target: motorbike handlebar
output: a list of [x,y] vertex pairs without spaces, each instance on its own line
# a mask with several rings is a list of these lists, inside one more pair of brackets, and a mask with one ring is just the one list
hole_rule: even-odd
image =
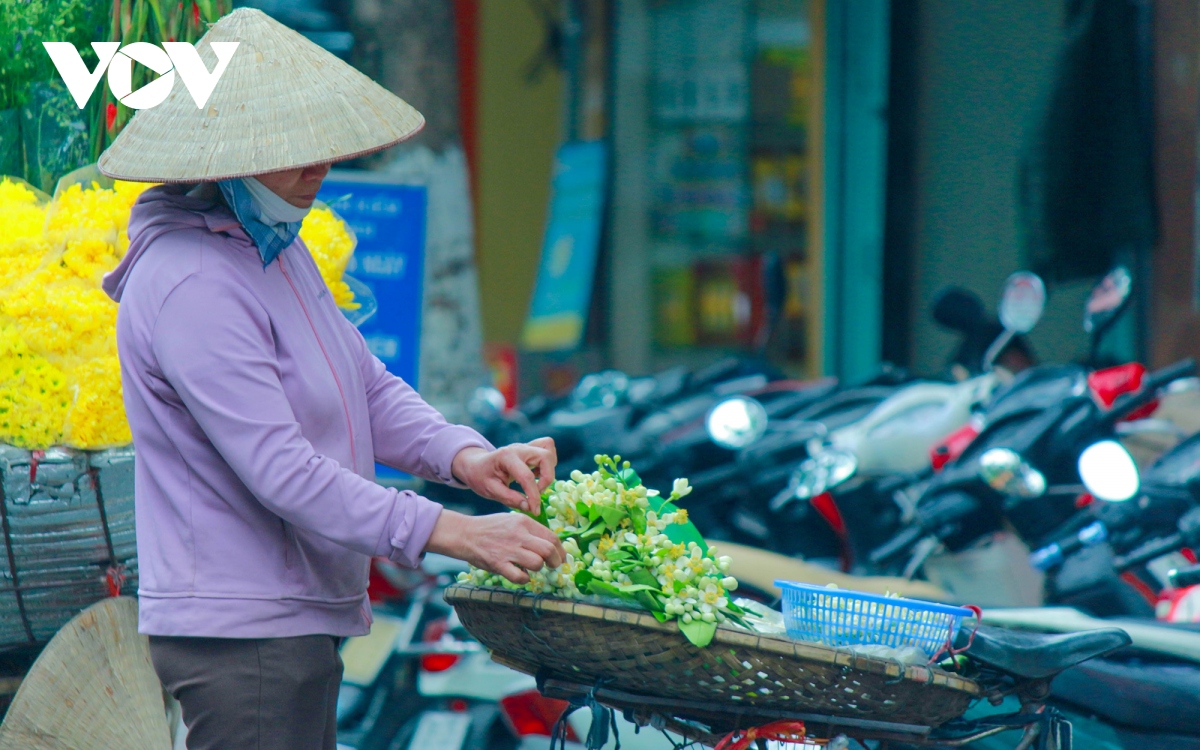
[[882,546],[871,552],[869,558],[872,563],[878,564],[892,559],[908,551],[924,537],[933,535],[943,539],[959,530],[961,521],[980,511],[980,503],[966,492],[952,491],[938,494],[922,500],[917,511],[917,518],[907,527]]
[[1158,389],[1180,378],[1195,374],[1197,367],[1196,361],[1191,358],[1186,358],[1150,374],[1145,380],[1141,388],[1137,392],[1123,395],[1104,416],[1104,421],[1110,425],[1114,424],[1135,411],[1154,397]]
[[1167,366],[1151,374],[1147,387],[1160,388],[1175,380],[1195,374],[1197,370],[1197,364],[1194,358],[1186,358]]
[[1178,531],[1165,537],[1147,542],[1127,555],[1114,559],[1114,565],[1119,573],[1183,547],[1193,547],[1200,546],[1200,507],[1190,510],[1181,516],[1177,523]]
[[1200,585],[1200,565],[1193,565],[1189,567],[1170,572],[1170,582],[1173,588],[1184,588],[1196,585]]
[[882,546],[872,551],[869,556],[871,563],[879,564],[897,557],[906,552],[925,535],[925,531],[918,525],[911,525],[903,530]]
[[1113,563],[1114,567],[1118,573],[1124,572],[1134,567],[1148,562],[1180,548],[1185,544],[1182,534],[1176,533],[1165,537],[1147,542],[1127,555],[1114,558]]
[[1108,528],[1102,521],[1095,521],[1082,529],[1076,534],[1037,550],[1031,554],[1030,559],[1032,566],[1042,571],[1046,571],[1062,563],[1067,556],[1083,548],[1097,545],[1108,539]]

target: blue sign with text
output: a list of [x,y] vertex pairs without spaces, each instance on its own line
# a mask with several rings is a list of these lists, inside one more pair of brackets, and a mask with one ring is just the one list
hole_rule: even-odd
[[[416,388],[418,377],[426,219],[427,193],[425,186],[395,184],[373,181],[371,173],[360,174],[346,170],[333,170],[317,195],[344,220],[357,236],[357,246],[346,272],[370,288],[378,304],[377,313],[359,327],[370,349],[386,366],[388,370]],[[380,477],[398,478],[400,473],[379,466]]]

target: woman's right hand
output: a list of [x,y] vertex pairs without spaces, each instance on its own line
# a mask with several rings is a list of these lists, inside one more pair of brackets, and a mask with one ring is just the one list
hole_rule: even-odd
[[449,510],[443,510],[426,545],[426,551],[447,555],[506,578],[516,584],[529,583],[529,571],[535,572],[545,567],[557,567],[565,561],[566,555],[561,542],[553,532],[530,517],[519,513],[505,513],[477,516],[468,516]]

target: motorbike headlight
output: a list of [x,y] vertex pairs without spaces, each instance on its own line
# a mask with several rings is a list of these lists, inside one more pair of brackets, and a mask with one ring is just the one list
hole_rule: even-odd
[[1011,497],[1036,498],[1045,494],[1047,483],[1043,474],[1024,460],[1017,452],[1007,448],[994,448],[983,453],[979,460],[979,476],[989,486],[1001,493]]
[[757,441],[765,434],[769,420],[765,407],[755,399],[744,396],[734,396],[718,402],[709,412],[706,419],[706,429],[712,441],[719,446],[731,450],[741,449]]
[[1091,445],[1083,451],[1079,458],[1077,467],[1079,475],[1088,492],[1099,499],[1111,502],[1121,502],[1129,500],[1136,496],[1140,489],[1140,475],[1135,461],[1128,451],[1119,442],[1112,440],[1103,440]]
[[797,499],[806,500],[836,487],[851,478],[857,470],[857,457],[851,452],[837,448],[827,448],[806,460],[799,466],[792,479],[793,494]]

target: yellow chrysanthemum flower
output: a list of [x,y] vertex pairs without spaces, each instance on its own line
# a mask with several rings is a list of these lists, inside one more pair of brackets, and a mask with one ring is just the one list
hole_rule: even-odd
[[64,373],[42,357],[30,351],[16,329],[11,326],[2,326],[0,330],[0,441],[31,449],[45,448],[59,441],[70,400],[70,396]]
[[87,361],[71,370],[70,387],[74,395],[73,402],[67,414],[64,438],[65,444],[81,446],[106,446],[126,444],[132,440],[130,429],[124,413],[119,362],[116,356],[106,356]]
[[342,278],[354,249],[354,239],[343,221],[329,208],[319,207],[310,211],[303,221],[299,235],[310,252],[338,307],[351,310],[358,309],[360,305],[354,301],[354,295]]
[[62,191],[52,203],[47,215],[46,234],[52,243],[59,244],[75,239],[103,239],[117,246],[120,233],[127,228],[131,208],[139,195],[151,185],[147,183],[134,183],[117,181],[112,189],[102,189],[94,182],[89,190],[77,183]]
[[[62,191],[49,205],[41,205],[38,195],[21,183],[0,179],[0,307],[0,441],[34,450],[62,443],[77,448],[97,448],[128,443],[132,439],[124,411],[115,337],[117,306],[100,288],[101,277],[118,264],[129,246],[127,230],[131,207],[149,184],[116,182],[112,189],[75,184]],[[305,220],[301,233],[339,307],[354,309],[353,294],[341,279],[354,248],[354,237],[330,209],[317,209]]]

